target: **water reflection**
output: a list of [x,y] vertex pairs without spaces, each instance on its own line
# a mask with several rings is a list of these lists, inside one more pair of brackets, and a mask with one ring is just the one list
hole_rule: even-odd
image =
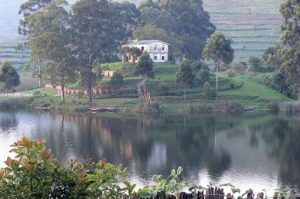
[[23,136],[28,136],[32,138],[44,138],[54,154],[62,163],[66,163],[71,159],[77,157],[83,159],[90,158],[95,161],[103,159],[113,163],[123,163],[134,177],[141,179],[147,179],[152,175],[157,173],[167,175],[171,169],[180,166],[184,166],[184,177],[198,181],[203,184],[210,182],[221,183],[231,182],[243,188],[259,188],[274,189],[280,186],[295,186],[300,187],[300,157],[298,153],[300,149],[299,143],[300,137],[300,120],[296,118],[291,118],[267,115],[247,115],[236,117],[210,115],[195,117],[173,116],[152,118],[148,117],[123,117],[116,115],[102,116],[83,114],[55,114],[35,112],[19,112],[15,113],[0,113],[0,124],[1,162],[8,154],[8,145]]

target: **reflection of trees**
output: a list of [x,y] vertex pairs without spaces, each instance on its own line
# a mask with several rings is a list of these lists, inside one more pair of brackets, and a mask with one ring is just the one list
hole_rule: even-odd
[[[214,150],[214,127],[218,122],[214,117],[201,118],[201,120],[186,119],[184,126],[182,118],[155,119],[135,118],[126,119],[100,118],[91,117],[90,125],[84,117],[76,121],[78,125],[81,138],[81,143],[77,150],[78,154],[82,155],[83,148],[90,148],[86,152],[94,158],[94,160],[101,159],[106,159],[111,162],[116,163],[122,163],[130,168],[134,163],[135,171],[142,173],[150,169],[149,166],[154,166],[156,173],[162,173],[167,174],[171,168],[179,166],[186,168],[186,174],[191,171],[198,171],[199,167],[209,167],[208,171],[213,176],[217,178],[221,176],[224,171],[230,166],[231,159],[228,153],[222,149]],[[158,156],[162,156],[166,152],[166,165],[161,166],[162,162],[158,162],[164,157],[159,157],[153,159],[153,152],[154,146]],[[152,162],[149,164],[150,156]],[[166,150],[166,151],[158,151],[156,150]],[[167,146],[165,147],[157,147],[159,146]],[[154,143],[160,143],[159,145]]]
[[300,121],[294,121],[281,119],[277,119],[271,122],[270,121],[269,130],[264,130],[263,135],[264,139],[268,145],[268,153],[271,157],[275,158],[279,161],[280,169],[279,177],[282,184],[285,185],[295,185],[300,187],[300,154],[299,156],[300,148]]
[[16,114],[14,113],[1,113],[0,118],[0,127],[2,131],[7,131],[11,129],[12,128],[16,127],[18,125],[18,121],[16,117]]
[[224,171],[229,168],[231,161],[230,155],[224,149],[215,147],[214,143],[215,127],[219,129],[229,128],[237,123],[226,123],[223,118],[219,118],[210,116],[199,118],[186,118],[178,117],[156,118],[139,117],[135,118],[108,118],[92,115],[70,114],[58,115],[46,114],[37,118],[36,132],[41,132],[37,137],[44,137],[53,151],[56,157],[65,163],[71,157],[78,157],[82,159],[89,157],[96,161],[103,159],[113,163],[123,163],[130,170],[132,169],[140,174],[148,175],[146,171],[154,173],[168,174],[171,168],[182,166],[185,168],[185,176],[190,176],[198,172],[201,167],[207,167],[210,175],[215,178],[221,177]]

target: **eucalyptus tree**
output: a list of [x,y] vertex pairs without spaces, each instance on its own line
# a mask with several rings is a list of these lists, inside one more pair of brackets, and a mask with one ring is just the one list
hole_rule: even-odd
[[[21,4],[21,5],[19,9],[19,14],[21,17],[18,28],[18,33],[28,38],[30,34],[30,32],[28,26],[30,16],[38,11],[44,7],[53,0],[28,0]],[[36,57],[31,57],[31,62],[25,65],[25,70],[28,70],[33,68],[33,76],[37,76],[38,78],[39,83],[39,87],[41,87],[41,83],[43,74],[45,70],[43,66],[41,66],[42,62],[43,61],[39,59],[39,57],[34,56]],[[27,47],[27,42],[24,42],[24,44],[20,44],[20,46],[26,45]]]
[[26,36],[30,33],[28,28],[28,24],[29,16],[34,13],[38,11],[52,1],[53,0],[28,0],[21,4],[19,11],[19,15],[21,15],[21,17],[18,28],[19,34]]
[[93,72],[93,68],[97,66],[101,63],[106,63],[110,61],[112,55],[118,52],[122,43],[124,42],[134,25],[137,12],[133,12],[136,6],[129,6],[128,3],[122,4],[105,0],[78,0],[72,7],[71,19],[72,39],[72,49],[80,75],[88,90],[89,105],[92,106],[93,100],[92,88],[95,81],[96,76]]
[[216,93],[217,95],[218,87],[218,73],[220,68],[222,64],[226,64],[225,65],[229,64],[233,61],[234,57],[234,51],[232,47],[231,46],[231,41],[225,38],[223,34],[219,32],[216,32],[211,35],[203,51],[203,57],[208,60],[212,60],[215,64],[216,72]]
[[66,77],[73,76],[74,72],[72,66],[71,47],[69,31],[69,14],[66,10],[67,2],[64,0],[54,0],[48,4],[41,9],[36,12],[32,14],[28,17],[28,22],[27,26],[30,34],[28,36],[29,42],[28,42],[31,49],[32,58],[38,57],[34,60],[41,60],[40,65],[45,65],[48,77],[50,78],[52,85],[61,85],[61,101],[65,102],[65,87]]

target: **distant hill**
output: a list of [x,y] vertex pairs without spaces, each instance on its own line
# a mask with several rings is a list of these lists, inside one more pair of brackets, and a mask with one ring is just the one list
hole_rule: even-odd
[[249,56],[261,56],[265,49],[278,43],[280,36],[280,29],[281,19],[279,11],[280,0],[204,0],[204,7],[210,14],[211,20],[216,26],[218,31],[222,32],[233,41],[233,46],[235,50],[235,61],[248,61]]

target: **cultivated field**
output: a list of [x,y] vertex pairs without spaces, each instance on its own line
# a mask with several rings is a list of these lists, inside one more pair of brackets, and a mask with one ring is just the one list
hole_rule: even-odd
[[216,26],[218,31],[223,32],[226,36],[232,40],[235,51],[235,62],[243,61],[247,61],[250,56],[259,56],[269,47],[278,44],[280,37],[280,27],[281,19],[279,11],[280,0],[267,0],[263,1],[259,0],[242,0],[244,1],[236,0],[204,0],[204,7],[210,14],[211,20]]

